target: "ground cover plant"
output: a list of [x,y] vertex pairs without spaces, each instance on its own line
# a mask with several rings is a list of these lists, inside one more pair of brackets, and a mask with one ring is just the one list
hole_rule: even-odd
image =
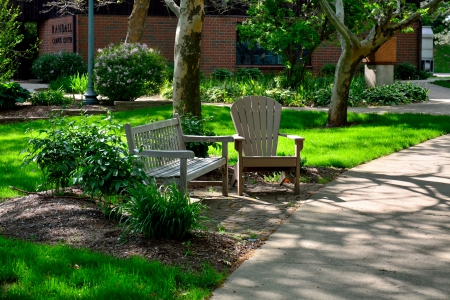
[[38,78],[46,82],[50,82],[59,78],[77,74],[82,74],[87,72],[87,66],[83,61],[81,56],[77,53],[65,52],[60,52],[56,53],[46,54],[40,56],[33,62],[32,69],[32,73]]
[[0,299],[73,299],[77,298],[88,299],[173,299],[177,298],[186,299],[204,299],[224,278],[224,274],[219,274],[213,269],[207,266],[198,272],[183,272],[180,268],[170,267],[155,261],[150,262],[138,257],[134,257],[127,259],[120,259],[86,250],[75,249],[67,245],[51,246],[36,244],[0,237]]
[[[444,116],[434,116],[415,114],[392,114],[378,115],[349,113],[349,122],[355,126],[332,128],[323,128],[328,114],[321,112],[284,110],[282,116],[281,131],[306,137],[305,147],[301,155],[307,158],[307,166],[329,166],[350,168],[378,157],[392,153],[424,141],[450,132],[450,117]],[[21,168],[23,156],[19,155],[20,151],[26,148],[29,137],[25,132],[27,128],[32,128],[36,131],[49,127],[48,121],[35,121],[27,123],[7,124],[0,125],[0,142],[3,146],[3,154],[0,158],[0,198],[6,198],[20,195],[17,191],[10,190],[9,186],[15,186],[24,190],[33,191],[43,182],[35,164],[31,164]],[[122,124],[129,123],[133,126],[147,123],[151,120],[161,120],[170,118],[172,113],[172,106],[159,107],[113,113],[116,123]],[[218,135],[230,135],[235,133],[228,107],[203,106],[203,114],[205,118],[212,117],[210,121],[205,124],[205,130],[213,132]],[[280,140],[279,154],[291,155],[292,145],[287,141]],[[234,164],[236,160],[236,153],[230,146],[230,163]],[[209,155],[219,155],[220,150],[209,147]],[[100,121],[103,117],[95,116],[92,120]],[[72,120],[81,120],[78,116]]]
[[[301,85],[299,85],[294,88],[286,87],[286,77],[282,75],[275,76],[271,75],[247,76],[241,76],[245,69],[241,69],[233,75],[229,70],[223,69],[218,69],[208,78],[204,78],[201,83],[201,101],[217,103],[217,102],[232,103],[243,96],[252,95],[257,95],[266,96],[274,99],[279,102],[284,106],[311,106],[318,107],[329,106],[331,99],[334,76],[314,76],[310,74],[304,78]],[[379,87],[367,89],[364,76],[358,75],[353,78],[351,85],[348,105],[352,107],[372,105],[385,105],[404,104],[428,100],[426,90],[416,84],[406,83],[396,83],[387,87]],[[408,69],[402,73],[408,78],[410,78],[410,72],[407,65],[405,68],[399,70]],[[165,89],[164,94],[165,98],[170,98],[170,93]],[[414,78],[418,77],[416,68],[411,65],[413,68]],[[326,70],[331,69],[332,65],[329,65]]]

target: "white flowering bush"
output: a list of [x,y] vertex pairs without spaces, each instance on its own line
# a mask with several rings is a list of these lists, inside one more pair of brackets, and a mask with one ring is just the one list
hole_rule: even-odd
[[82,57],[78,53],[64,52],[57,52],[59,53],[45,54],[38,57],[33,63],[32,68],[32,72],[37,78],[41,79],[46,82],[50,82],[55,80],[59,78],[66,77],[77,74],[83,74],[87,72],[87,65],[83,61]]
[[129,44],[111,45],[103,49],[98,49],[98,53],[95,61],[94,70],[94,83],[97,91],[100,95],[108,97],[110,101],[132,101],[139,97],[158,93],[163,83],[166,66],[166,62],[164,58],[153,49],[148,48],[146,44],[131,43]]

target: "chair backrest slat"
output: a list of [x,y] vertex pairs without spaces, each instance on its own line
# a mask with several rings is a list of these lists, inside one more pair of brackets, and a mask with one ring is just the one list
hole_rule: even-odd
[[234,125],[237,133],[245,138],[243,145],[243,151],[245,156],[276,156],[277,147],[281,116],[282,105],[270,98],[266,97],[251,96],[240,99],[233,104],[231,108],[231,113]]

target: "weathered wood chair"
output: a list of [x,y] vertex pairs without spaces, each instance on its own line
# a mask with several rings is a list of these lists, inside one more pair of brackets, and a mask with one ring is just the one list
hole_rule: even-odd
[[[233,136],[235,143],[235,148],[238,153],[238,160],[232,180],[232,185],[238,184],[238,194],[242,196],[243,190],[243,172],[282,171],[279,182],[280,186],[287,179],[294,183],[294,192],[296,195],[300,193],[299,178],[300,180],[300,153],[303,147],[304,138],[299,136],[279,133],[282,105],[271,98],[266,97],[248,96],[238,100],[231,107],[231,114],[237,134]],[[295,144],[295,156],[277,156],[278,135],[294,140]],[[295,177],[289,174],[295,168]]]
[[[208,185],[221,185],[223,196],[228,196],[228,142],[233,142],[233,137],[229,136],[202,136],[184,135],[181,126],[181,121],[178,114],[174,114],[174,118],[145,125],[135,127],[131,127],[130,124],[125,124],[125,128],[128,145],[130,153],[142,156],[144,161],[144,170],[149,176],[161,183],[167,183],[174,182],[178,184],[182,192],[186,191],[188,182],[213,170],[220,168],[222,169],[222,181],[208,181]],[[194,157],[194,152],[186,149],[185,142],[222,142],[222,157],[200,158]]]

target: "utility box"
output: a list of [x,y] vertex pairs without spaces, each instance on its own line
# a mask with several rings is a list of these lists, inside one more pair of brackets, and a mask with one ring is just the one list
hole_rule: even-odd
[[434,35],[431,26],[424,26],[422,27],[421,60],[421,66],[422,70],[428,72],[433,73],[434,71],[433,47],[433,41]]

